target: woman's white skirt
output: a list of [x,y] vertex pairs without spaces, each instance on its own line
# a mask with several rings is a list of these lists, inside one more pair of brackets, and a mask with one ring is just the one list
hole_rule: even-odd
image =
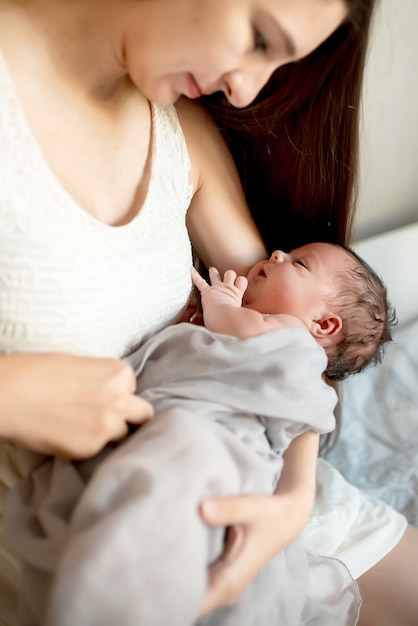
[[[354,579],[358,578],[387,554],[399,541],[407,526],[406,518],[381,501],[365,494],[346,482],[339,472],[323,459],[319,459],[317,473],[317,496],[313,516],[303,535],[306,547],[315,553],[333,557],[344,563]],[[19,579],[19,568],[16,560],[5,544],[0,530],[0,626],[13,626],[17,623],[16,612],[17,590]],[[15,462],[13,446],[2,443],[0,447],[0,517],[2,513],[2,504],[6,491],[15,482],[17,466]],[[322,580],[320,594],[327,588],[332,589],[332,580],[328,585]]]

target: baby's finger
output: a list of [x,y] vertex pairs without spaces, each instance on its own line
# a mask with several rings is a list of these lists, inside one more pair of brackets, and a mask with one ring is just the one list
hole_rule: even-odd
[[209,276],[211,283],[211,285],[215,285],[217,283],[222,283],[222,279],[219,272],[217,268],[213,267],[209,267]]
[[248,281],[246,277],[244,276],[237,276],[236,280],[235,281],[235,285],[243,295],[246,290],[248,285]]
[[194,267],[191,267],[191,276],[193,284],[197,287],[197,289],[201,292],[209,287],[209,285],[206,281],[199,273]]
[[223,281],[224,283],[229,285],[234,286],[237,278],[237,273],[233,270],[227,270],[224,275]]

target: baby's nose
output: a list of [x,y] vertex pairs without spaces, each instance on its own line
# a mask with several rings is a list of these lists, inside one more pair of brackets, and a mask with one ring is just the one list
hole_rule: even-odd
[[277,263],[282,263],[285,259],[287,254],[280,250],[277,250],[273,252],[270,258],[270,262]]

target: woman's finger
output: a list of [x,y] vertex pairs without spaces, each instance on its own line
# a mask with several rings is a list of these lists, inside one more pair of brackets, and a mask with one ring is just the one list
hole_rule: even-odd
[[254,495],[247,496],[229,497],[209,498],[202,501],[200,505],[200,512],[203,519],[208,525],[216,525],[231,526],[243,523],[249,523],[254,517],[256,513],[254,510]]
[[244,546],[245,536],[245,532],[243,526],[229,526],[227,529],[223,554],[221,555],[220,560],[224,565],[235,561],[241,553]]
[[200,617],[217,608],[234,604],[251,581],[258,570],[258,565],[252,549],[249,545],[245,530],[241,527],[233,527],[228,530],[227,540],[224,552],[218,560],[209,569],[209,583],[205,598],[201,607]]
[[128,397],[126,405],[126,409],[124,409],[125,417],[126,420],[133,423],[141,423],[146,421],[152,418],[154,414],[154,410],[152,405],[150,403],[139,396],[132,395]]

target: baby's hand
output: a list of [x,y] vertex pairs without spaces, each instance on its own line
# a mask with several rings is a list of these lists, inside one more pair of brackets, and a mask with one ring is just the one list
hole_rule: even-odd
[[243,276],[237,276],[236,272],[232,270],[226,270],[223,281],[218,270],[213,267],[209,268],[209,274],[211,285],[200,275],[193,266],[191,270],[193,283],[201,293],[203,307],[212,304],[230,304],[241,307],[243,294],[244,294],[248,284],[247,278]]

